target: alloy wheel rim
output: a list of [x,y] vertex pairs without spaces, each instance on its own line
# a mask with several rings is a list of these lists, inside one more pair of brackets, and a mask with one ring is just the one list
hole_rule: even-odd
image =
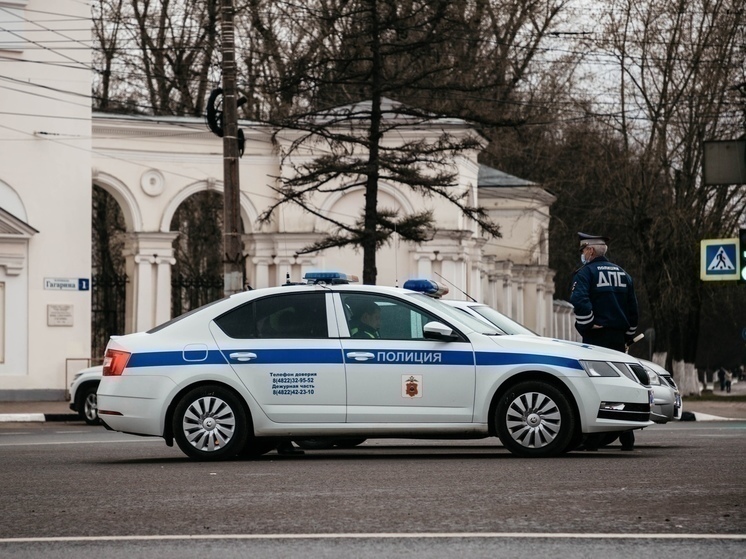
[[555,402],[545,394],[538,392],[527,392],[516,397],[509,405],[506,414],[506,425],[511,438],[520,445],[527,448],[543,448],[552,443],[558,435],[561,427],[561,414]]
[[86,398],[84,402],[84,413],[87,419],[91,421],[97,419],[97,393],[90,393]]
[[190,404],[183,415],[182,428],[187,441],[198,450],[205,452],[213,452],[223,449],[229,442],[235,434],[236,420],[233,410],[225,401],[216,397],[201,397]]

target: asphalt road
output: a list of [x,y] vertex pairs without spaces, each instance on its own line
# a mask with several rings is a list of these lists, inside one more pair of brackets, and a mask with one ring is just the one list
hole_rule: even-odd
[[49,557],[265,557],[533,557],[718,557],[746,557],[746,493],[743,482],[746,471],[746,421],[724,422],[680,422],[648,428],[637,436],[638,450],[626,454],[614,446],[595,452],[575,452],[556,459],[537,460],[514,458],[493,439],[474,441],[431,441],[373,440],[351,450],[311,451],[302,456],[267,455],[258,460],[215,463],[192,463],[178,449],[166,447],[162,440],[131,437],[76,423],[0,424],[0,464],[3,480],[0,490],[0,558]]

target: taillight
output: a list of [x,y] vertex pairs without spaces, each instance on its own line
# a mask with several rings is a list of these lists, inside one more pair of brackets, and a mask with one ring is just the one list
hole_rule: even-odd
[[126,366],[131,353],[123,351],[108,349],[106,352],[103,363],[103,376],[117,376],[121,375]]

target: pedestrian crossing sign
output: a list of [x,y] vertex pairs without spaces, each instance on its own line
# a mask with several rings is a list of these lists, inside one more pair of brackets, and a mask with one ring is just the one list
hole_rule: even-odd
[[731,239],[710,239],[701,241],[701,258],[700,279],[704,281],[715,281],[738,280],[740,267],[738,246],[739,242],[735,237]]

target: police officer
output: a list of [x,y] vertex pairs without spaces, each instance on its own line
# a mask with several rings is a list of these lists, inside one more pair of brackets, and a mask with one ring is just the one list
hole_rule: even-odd
[[[597,345],[624,352],[632,342],[638,325],[638,306],[632,279],[621,267],[609,261],[606,256],[609,238],[601,236],[579,233],[582,267],[577,270],[574,276],[570,301],[573,305],[576,318],[575,327],[582,337],[584,343]],[[623,450],[634,450],[634,432],[630,430],[620,436]]]
[[380,338],[379,330],[381,323],[381,312],[379,307],[372,301],[368,300],[364,300],[356,307],[355,312],[356,318],[351,328],[351,336],[355,338]]

